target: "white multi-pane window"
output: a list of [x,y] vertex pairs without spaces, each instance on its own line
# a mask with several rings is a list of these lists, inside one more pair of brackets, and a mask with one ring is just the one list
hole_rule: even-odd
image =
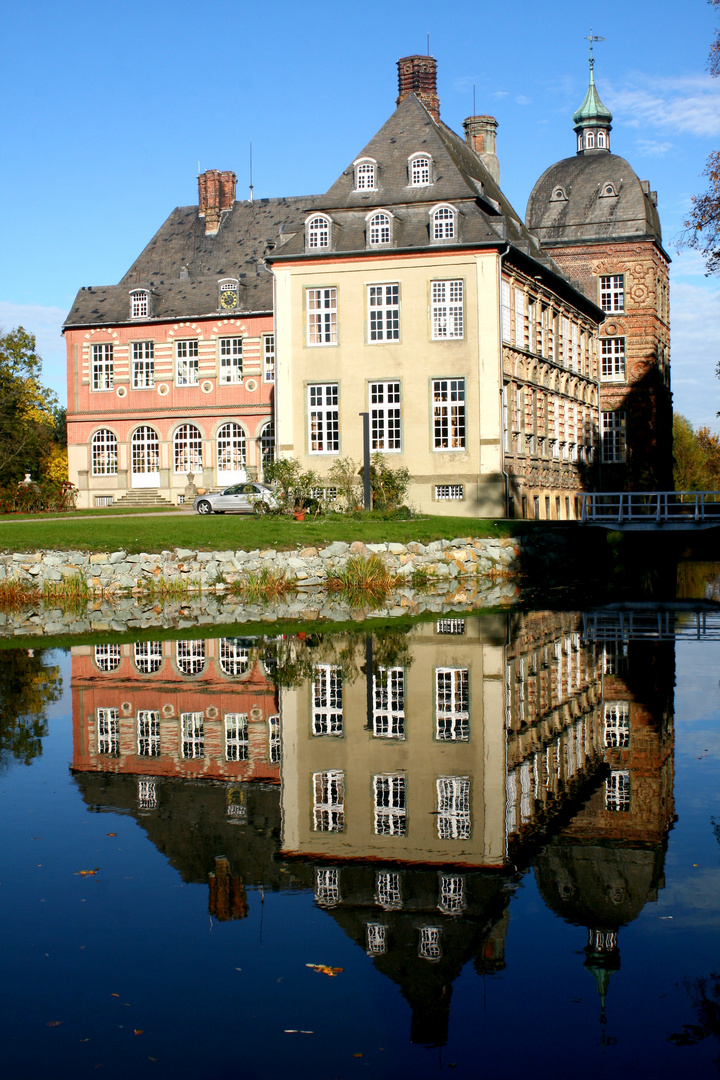
[[471,832],[470,799],[470,777],[439,777],[436,782],[437,802],[437,829],[439,839],[469,839]]
[[183,759],[196,759],[204,757],[205,738],[204,727],[204,712],[185,712],[180,714],[181,730],[181,751]]
[[142,673],[149,674],[158,670],[162,664],[162,642],[157,641],[134,642],[134,660],[136,668]]
[[399,910],[402,906],[402,902],[400,876],[399,872],[377,872],[375,883],[375,902],[385,910]]
[[202,459],[202,435],[199,429],[191,424],[184,424],[179,427],[175,433],[173,441],[174,455],[174,473],[202,473],[203,464]]
[[626,458],[626,411],[616,410],[614,411],[601,413],[602,427],[602,460],[606,463],[624,463]]
[[463,280],[449,280],[439,281],[431,281],[431,336],[433,340],[462,339],[464,335],[463,302]]
[[603,646],[602,660],[602,668],[603,674],[610,675],[623,675],[627,673],[628,669],[628,649],[627,642],[607,644]]
[[411,186],[424,186],[431,184],[431,160],[429,156],[420,154],[412,157],[409,162],[409,177]]
[[155,384],[154,361],[154,342],[150,341],[132,342],[132,388],[137,389],[152,388]]
[[464,498],[464,486],[461,484],[439,484],[434,487],[435,501],[462,501]]
[[148,316],[149,312],[149,304],[148,293],[144,290],[137,290],[130,293],[131,303],[131,318],[143,318]]
[[[133,432],[131,440],[131,460],[132,474],[136,476],[158,473],[159,469],[159,440],[157,432],[149,426],[143,424]],[[159,483],[159,475],[156,482]]]
[[197,339],[181,340],[176,342],[176,385],[181,386],[193,386],[198,384],[199,378],[199,348]]
[[158,805],[157,786],[155,780],[147,778],[142,778],[138,780],[138,810],[149,810],[156,809]]
[[268,717],[267,721],[268,727],[268,749],[269,763],[274,764],[280,763],[281,758],[281,735],[280,716],[277,714]]
[[379,382],[369,384],[369,400],[372,450],[379,452],[395,452],[401,450],[400,382]]
[[112,644],[108,645],[101,645],[94,648],[95,665],[102,671],[113,671],[119,667],[121,659],[121,647],[117,644]]
[[439,894],[438,907],[445,914],[455,914],[464,910],[466,906],[465,897],[465,880],[463,876],[459,875],[441,874],[439,882]]
[[203,671],[205,664],[205,640],[177,640],[176,645],[176,659],[179,670],[185,675],[196,675]]
[[380,667],[373,673],[373,733],[375,737],[404,739],[405,735],[405,671],[399,667],[388,668]]
[[160,712],[147,710],[137,710],[137,743],[139,756],[154,757],[160,756]]
[[600,276],[600,305],[603,310],[610,313],[624,312],[624,274]]
[[263,426],[259,437],[260,453],[263,467],[264,466],[275,459],[275,434],[274,421],[271,420]]
[[519,288],[515,288],[514,293],[514,310],[515,332],[515,344],[517,348],[524,348],[526,344],[525,336],[526,298],[524,291]]
[[386,284],[370,285],[367,288],[368,316],[368,336],[369,342],[399,340],[399,283],[387,283]]
[[628,771],[612,771],[605,782],[605,806],[608,811],[626,812],[630,810],[630,775]]
[[116,435],[108,429],[100,429],[93,435],[91,447],[92,459],[92,475],[96,476],[109,475],[117,475],[118,469],[118,445]]
[[343,832],[345,827],[344,804],[345,787],[344,772],[339,770],[330,770],[313,774],[313,830],[320,832]]
[[454,238],[455,234],[455,211],[450,207],[443,206],[436,209],[432,213],[432,236],[434,240]]
[[98,753],[113,756],[119,756],[119,710],[115,708],[97,708],[97,723]]
[[343,732],[343,684],[342,667],[328,664],[319,664],[313,666],[312,697],[312,733],[317,736],[324,735],[342,736]]
[[373,777],[374,805],[374,831],[376,835],[386,835],[405,836],[407,824],[406,795],[406,780],[404,776],[388,774],[378,774]]
[[433,446],[435,450],[465,449],[465,379],[437,379],[432,382],[433,400]]
[[217,449],[217,467],[218,473],[230,473],[239,472],[245,468],[246,462],[246,437],[243,428],[234,421],[221,426],[217,433],[216,441]]
[[274,334],[264,335],[262,340],[263,344],[263,361],[264,383],[275,383],[275,338]]
[[464,619],[450,618],[437,620],[436,625],[436,633],[444,635],[455,635],[460,636],[465,634],[466,630],[466,623]]
[[626,375],[625,338],[601,338],[601,381],[625,381]]
[[366,927],[366,953],[369,955],[380,955],[386,953],[387,943],[387,927],[379,923],[368,923]]
[[248,757],[248,715],[243,713],[225,713],[224,718],[225,757],[226,761],[246,761]]
[[226,337],[219,339],[219,383],[224,384],[233,384],[238,383],[242,380],[243,370],[243,337]]
[[323,907],[334,907],[341,901],[339,886],[339,872],[337,868],[317,868],[315,874],[314,898],[317,904]]
[[326,248],[330,246],[330,220],[323,216],[315,216],[308,221],[306,226],[307,246],[309,249]]
[[108,390],[113,388],[114,382],[114,347],[112,343],[105,343],[92,345],[92,390]]
[[436,673],[436,739],[443,741],[467,741],[469,737],[469,669],[451,668],[437,668]]
[[511,313],[510,302],[511,292],[509,282],[503,280],[501,284],[501,314],[502,336],[503,341],[509,343],[511,340]]
[[306,290],[308,344],[312,346],[332,345],[337,343],[338,339],[337,312],[337,288],[332,287],[327,288],[311,288]]
[[580,371],[582,367],[579,343],[579,333],[577,323],[572,323],[571,327],[570,354],[570,366],[575,371]]
[[385,212],[377,212],[369,220],[367,228],[368,243],[373,246],[390,244],[391,238],[391,219],[389,214]]
[[331,384],[315,384],[308,386],[309,453],[337,453],[339,449],[339,400],[338,383]]
[[439,927],[421,927],[419,932],[418,955],[422,959],[433,961],[437,961],[441,959],[442,954],[440,945],[441,931]]
[[560,321],[561,325],[561,343],[562,357],[556,357],[566,367],[572,368],[571,342],[570,333],[570,322],[568,318],[563,316]]
[[604,702],[604,744],[606,748],[625,748],[629,747],[630,730],[629,703],[625,701]]
[[227,676],[242,676],[249,670],[251,665],[249,647],[236,639],[222,637],[220,641],[220,651],[219,660],[221,669]]
[[376,190],[376,166],[374,162],[364,161],[356,164],[355,169],[355,189],[363,191],[372,190]]

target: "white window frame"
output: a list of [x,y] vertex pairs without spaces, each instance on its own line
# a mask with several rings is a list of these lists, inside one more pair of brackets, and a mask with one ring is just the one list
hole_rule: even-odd
[[205,743],[204,714],[201,710],[197,712],[184,712],[180,714],[181,742],[181,755],[183,759],[200,759],[205,757]]
[[628,812],[630,808],[631,793],[630,772],[625,770],[613,770],[605,782],[605,809],[611,812]]
[[606,133],[602,130],[598,130],[597,135],[597,148],[606,148]]
[[469,693],[469,668],[440,667],[435,669],[435,688],[436,740],[444,742],[469,741],[470,702]]
[[502,339],[504,343],[510,344],[511,340],[511,319],[510,300],[511,294],[509,281],[502,280],[501,285],[501,313]]
[[93,476],[109,476],[118,474],[118,442],[117,437],[113,431],[106,428],[98,429],[93,435],[91,442],[91,467]]
[[385,953],[387,948],[387,928],[385,924],[373,923],[366,923],[366,951],[367,955],[381,955]]
[[216,465],[218,473],[240,473],[247,468],[247,437],[242,425],[233,420],[222,425],[218,430],[216,436]]
[[268,334],[263,336],[262,340],[263,356],[263,378],[265,383],[275,383],[275,334]]
[[280,763],[281,757],[281,719],[278,713],[267,718],[268,730],[268,759],[271,765]]
[[205,643],[204,639],[183,639],[176,641],[176,663],[180,672],[185,675],[198,675],[204,670],[206,658]]
[[110,644],[106,645],[99,645],[94,647],[94,657],[95,663],[99,670],[107,672],[114,671],[120,666],[121,660],[121,646],[118,644]]
[[630,734],[630,705],[628,701],[605,701],[604,706],[604,747],[609,748],[629,748]]
[[407,829],[407,816],[406,777],[401,774],[375,774],[373,778],[374,810],[374,835],[405,836]]
[[341,900],[339,885],[339,870],[335,868],[316,868],[315,875],[314,900],[320,907],[329,908],[337,906]]
[[199,345],[198,338],[177,340],[175,344],[176,368],[176,385],[184,387],[199,385]]
[[133,648],[135,665],[138,671],[144,674],[151,674],[157,671],[163,664],[162,641],[141,641],[135,642]]
[[408,162],[408,182],[410,187],[423,187],[432,185],[433,158],[425,152],[417,152],[409,157]]
[[393,236],[393,216],[387,209],[375,210],[366,216],[367,245],[373,247],[389,246],[392,242]]
[[625,291],[624,274],[614,274],[612,275],[601,275],[599,279],[600,301],[600,306],[606,313],[621,313],[625,311],[624,297]]
[[114,346],[112,342],[92,344],[92,391],[103,391],[112,390],[114,386]]
[[354,161],[354,191],[372,191],[377,190],[377,164],[375,160],[371,158],[364,158]]
[[400,872],[386,871],[378,871],[375,878],[375,903],[386,911],[402,909],[401,877]]
[[337,833],[344,832],[345,826],[345,775],[343,770],[328,770],[320,772],[315,772],[312,777],[313,809],[313,832],[332,832]]
[[600,342],[601,353],[600,376],[600,382],[626,382],[626,364],[625,337],[601,337]]
[[249,747],[248,726],[248,713],[224,713],[224,755],[227,762],[248,760]]
[[419,927],[418,956],[422,959],[432,962],[436,962],[440,960],[442,956],[442,952],[440,944],[441,936],[441,928],[428,926]]
[[627,429],[626,412],[622,410],[615,410],[601,413],[602,462],[608,464],[614,464],[625,463],[627,455]]
[[263,466],[268,463],[275,460],[275,429],[274,420],[270,419],[261,429],[258,441],[259,442],[261,462]]
[[139,778],[137,790],[138,810],[151,810],[156,809],[158,805],[157,786],[156,780],[151,778]]
[[466,446],[466,423],[465,378],[432,379],[433,425],[432,439],[434,452],[464,451]]
[[438,484],[434,486],[434,497],[435,501],[464,501],[464,484]]
[[98,707],[96,711],[97,731],[97,740],[98,754],[106,755],[115,757],[119,756],[120,722],[119,709]]
[[243,374],[243,339],[240,335],[231,337],[222,337],[218,339],[219,381],[220,385],[238,384],[242,382]]
[[462,279],[451,279],[449,280],[432,280],[430,284],[431,290],[430,302],[431,310],[431,340],[459,340],[464,338],[464,283]]
[[154,340],[136,341],[132,343],[132,389],[152,389],[155,385],[154,348]]
[[187,474],[202,475],[203,465],[203,439],[202,432],[194,424],[186,423],[177,428],[173,435],[173,470],[175,474]]
[[313,678],[311,686],[312,708],[312,736],[328,736],[341,737],[343,733],[343,674],[341,665],[317,664],[313,668]]
[[313,347],[333,346],[338,344],[338,306],[337,287],[306,288],[307,340],[308,346]]
[[137,736],[138,756],[149,757],[157,757],[161,756],[160,743],[160,711],[148,710],[137,710]]
[[378,342],[399,341],[400,334],[399,283],[392,282],[367,285],[368,343],[372,344]]
[[308,384],[307,389],[308,415],[308,451],[310,455],[339,453],[339,383],[328,383],[326,384]]
[[245,675],[250,669],[252,665],[249,647],[245,644],[240,644],[235,639],[222,637],[220,641],[219,656],[219,663],[222,673],[230,677],[237,677]]
[[444,776],[438,778],[436,782],[437,808],[437,828],[438,838],[442,840],[453,839],[469,839],[471,834],[471,784],[469,776]]
[[149,317],[149,292],[146,290],[134,290],[130,292],[130,313],[132,319],[143,318]]
[[386,668],[381,666],[373,674],[373,735],[377,738],[404,740],[405,736],[405,673],[403,668],[399,667]]
[[372,382],[368,384],[371,448],[373,452],[388,453],[401,452],[401,381],[388,381]]
[[306,246],[308,250],[329,249],[331,241],[331,233],[332,221],[330,217],[324,214],[318,214],[316,213],[306,220]]
[[457,238],[457,222],[458,214],[456,208],[448,204],[440,204],[429,211],[431,219],[431,240],[438,241]]
[[439,888],[438,907],[441,912],[452,915],[462,912],[466,908],[465,893],[465,879],[463,875],[447,874],[439,874]]

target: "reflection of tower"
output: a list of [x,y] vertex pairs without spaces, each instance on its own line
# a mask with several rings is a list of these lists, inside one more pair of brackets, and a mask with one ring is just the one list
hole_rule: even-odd
[[209,911],[219,921],[224,921],[245,918],[248,913],[248,904],[244,885],[241,877],[231,872],[229,860],[224,856],[216,856],[215,861],[215,869],[208,874],[209,884]]
[[611,931],[605,932],[601,930],[590,928],[588,942],[585,948],[586,959],[584,965],[595,979],[601,1002],[601,1023],[606,1023],[605,1004],[607,990],[611,974],[620,968],[620,957],[617,945],[617,934]]

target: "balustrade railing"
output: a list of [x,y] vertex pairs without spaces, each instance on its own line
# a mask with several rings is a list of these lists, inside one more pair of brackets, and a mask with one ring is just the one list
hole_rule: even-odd
[[580,521],[586,523],[622,525],[632,523],[649,525],[658,524],[720,524],[720,491],[667,491],[663,492],[615,492],[587,493],[580,496]]

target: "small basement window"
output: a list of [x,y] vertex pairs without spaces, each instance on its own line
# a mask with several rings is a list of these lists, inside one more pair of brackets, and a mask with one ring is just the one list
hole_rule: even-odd
[[95,503],[96,507],[108,507],[113,505],[113,496],[96,496]]
[[464,500],[464,486],[461,484],[440,484],[435,486],[435,500],[439,501],[452,500]]

